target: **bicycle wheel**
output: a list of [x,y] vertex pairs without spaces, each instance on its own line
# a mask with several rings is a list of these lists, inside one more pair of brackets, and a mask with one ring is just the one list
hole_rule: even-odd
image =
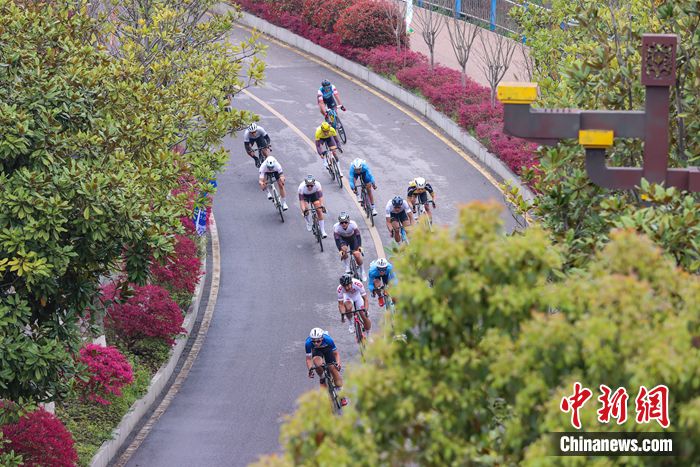
[[318,219],[315,215],[313,220],[314,226],[313,230],[320,247],[321,252],[324,252],[322,240],[322,235],[319,224]]
[[343,144],[346,144],[347,141],[346,134],[344,127],[341,122],[339,118],[336,115],[335,121],[336,125],[336,130]]
[[342,176],[340,172],[340,169],[337,161],[334,156],[333,163],[334,169],[336,177],[335,178],[338,183],[339,186],[342,190],[343,185]]
[[363,327],[360,321],[359,322],[359,318],[355,318],[354,325],[354,326],[356,341],[360,346],[361,351],[364,344],[364,332]]
[[278,192],[274,186],[274,184],[272,189],[273,193],[273,201],[277,209],[280,216],[282,222],[284,223],[283,209],[282,206],[281,200]]
[[333,413],[339,415],[341,414],[342,410],[342,405],[338,396],[334,383],[330,377],[327,377],[326,380],[329,396]]
[[353,254],[350,251],[350,265],[352,276],[356,279],[361,281],[362,280],[360,276],[359,277],[359,272],[357,264]]
[[401,228],[401,236],[402,242],[408,244],[410,243],[407,236],[406,232],[403,226]]
[[372,215],[372,211],[371,204],[369,201],[369,199],[366,187],[363,187],[362,192],[361,200],[366,214],[370,221],[372,226],[374,226],[374,216]]

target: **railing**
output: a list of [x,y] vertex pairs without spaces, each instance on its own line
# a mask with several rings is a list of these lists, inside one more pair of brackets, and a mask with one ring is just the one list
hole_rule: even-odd
[[509,13],[513,7],[527,5],[539,8],[546,8],[550,1],[500,0],[457,0],[447,1],[413,0],[414,4],[419,7],[426,7],[431,6],[453,12],[459,12],[460,16],[473,22],[476,22],[479,26],[503,33],[519,34],[519,27],[516,21],[510,17]]

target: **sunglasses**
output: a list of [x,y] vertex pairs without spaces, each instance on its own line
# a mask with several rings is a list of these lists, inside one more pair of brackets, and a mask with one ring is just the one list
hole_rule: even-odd
[[345,225],[349,224],[349,221],[342,221],[338,223],[342,224],[341,225],[345,224]]

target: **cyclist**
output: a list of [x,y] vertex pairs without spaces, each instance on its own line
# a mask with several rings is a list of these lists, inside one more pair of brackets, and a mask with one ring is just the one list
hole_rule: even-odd
[[[333,340],[327,332],[320,328],[313,328],[305,342],[306,362],[309,378],[313,378],[314,370],[319,376],[322,376],[322,371],[321,364],[326,363],[339,393],[342,390],[343,380],[340,374],[341,365],[340,356],[336,346]],[[340,402],[342,406],[346,406],[348,402],[346,398],[342,397]],[[325,386],[323,380],[320,385]]]
[[308,204],[311,203],[315,206],[319,222],[319,226],[321,230],[322,238],[326,238],[325,225],[323,210],[323,196],[321,183],[316,181],[313,175],[307,175],[304,181],[299,186],[298,193],[302,214],[306,220],[306,226],[308,231],[312,231],[312,222],[310,210]]
[[351,220],[349,214],[343,211],[338,217],[338,221],[333,228],[335,243],[340,253],[341,259],[345,266],[345,270],[346,274],[351,272],[350,263],[350,259],[348,252],[352,253],[354,257],[363,281],[367,280],[364,269],[361,251],[361,234],[358,226],[356,222]]
[[432,222],[432,209],[428,200],[428,195],[429,193],[434,207],[435,205],[436,193],[430,184],[426,182],[426,179],[422,177],[417,177],[409,183],[407,191],[407,198],[412,208],[414,221],[418,219],[416,211],[416,198],[418,198],[425,208],[431,222]]
[[[244,147],[249,156],[254,160],[256,167],[260,167],[263,161],[268,157],[271,150],[271,141],[269,135],[262,126],[256,125],[258,124],[254,122],[249,125],[244,134]],[[261,158],[256,157],[252,146],[254,142],[258,148],[266,148],[261,152],[263,153]]]
[[[259,183],[263,192],[267,187],[267,177],[269,173],[277,182],[282,203],[282,207],[285,212],[288,208],[286,201],[285,182],[285,178],[281,164],[273,157],[270,155],[260,167],[259,172]],[[268,199],[272,200],[272,195],[268,190],[267,197]]]
[[[387,294],[388,284],[392,279],[395,285],[398,282],[396,276],[393,271],[393,265],[384,258],[378,258],[378,259],[370,263],[369,272],[369,279],[368,283],[370,292],[372,296],[377,296],[379,288],[384,287]],[[384,298],[380,296],[379,299],[379,305],[380,307],[384,306]]]
[[328,151],[324,147],[323,143],[333,154],[337,158],[336,149],[340,147],[340,142],[336,131],[329,123],[324,121],[315,131],[315,141],[318,154],[320,155],[323,161],[325,170],[329,168],[326,156]]
[[[368,335],[371,328],[371,322],[368,316],[369,303],[366,291],[362,282],[345,273],[339,280],[339,285],[337,289],[338,297],[338,308],[341,315],[341,321],[345,320],[345,314],[353,312],[353,304],[356,310],[360,310],[359,315],[363,323],[365,329]],[[349,330],[350,334],[354,332],[354,326],[351,319]]]
[[398,244],[401,242],[401,237],[400,228],[403,224],[404,228],[413,225],[413,217],[408,215],[411,210],[411,206],[404,199],[399,196],[396,196],[386,204],[386,223],[390,234]]
[[356,194],[358,202],[361,202],[361,197],[355,185],[355,181],[358,177],[362,184],[366,187],[372,209],[372,215],[376,217],[377,213],[375,206],[372,188],[376,189],[376,184],[370,169],[365,160],[357,158],[351,164],[349,172],[349,181],[350,187]]
[[331,84],[329,80],[325,79],[322,82],[317,94],[317,99],[320,112],[325,118],[327,114],[327,108],[334,108],[339,104],[342,111],[346,111],[346,109],[343,105],[338,92],[335,86]]

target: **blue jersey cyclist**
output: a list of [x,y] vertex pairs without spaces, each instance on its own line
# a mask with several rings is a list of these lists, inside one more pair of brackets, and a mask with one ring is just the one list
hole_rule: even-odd
[[358,202],[362,203],[361,197],[357,190],[356,183],[356,179],[359,179],[361,184],[366,187],[372,210],[372,215],[376,217],[377,213],[375,206],[374,197],[372,188],[377,189],[375,180],[367,163],[364,159],[356,158],[352,163],[349,170],[349,181],[350,187],[356,194]]
[[[321,377],[323,371],[321,367],[324,363],[328,366],[338,392],[342,391],[343,380],[340,374],[341,365],[340,356],[336,346],[333,340],[327,332],[320,328],[313,328],[305,342],[306,362],[309,378],[313,378],[314,371]],[[348,401],[344,396],[341,400],[341,405],[346,406]],[[324,381],[321,379],[321,385],[324,386]]]
[[[370,292],[373,296],[377,295],[378,289],[384,287],[386,293],[386,288],[391,280],[395,285],[398,281],[393,271],[393,265],[384,258],[378,258],[378,259],[370,263],[368,284]],[[384,302],[383,297],[380,296],[379,301],[379,307],[384,306]]]
[[342,103],[339,93],[335,86],[331,84],[329,80],[322,80],[321,86],[318,90],[317,95],[317,99],[320,111],[325,118],[327,113],[327,108],[334,108],[339,104],[342,111],[346,110]]

